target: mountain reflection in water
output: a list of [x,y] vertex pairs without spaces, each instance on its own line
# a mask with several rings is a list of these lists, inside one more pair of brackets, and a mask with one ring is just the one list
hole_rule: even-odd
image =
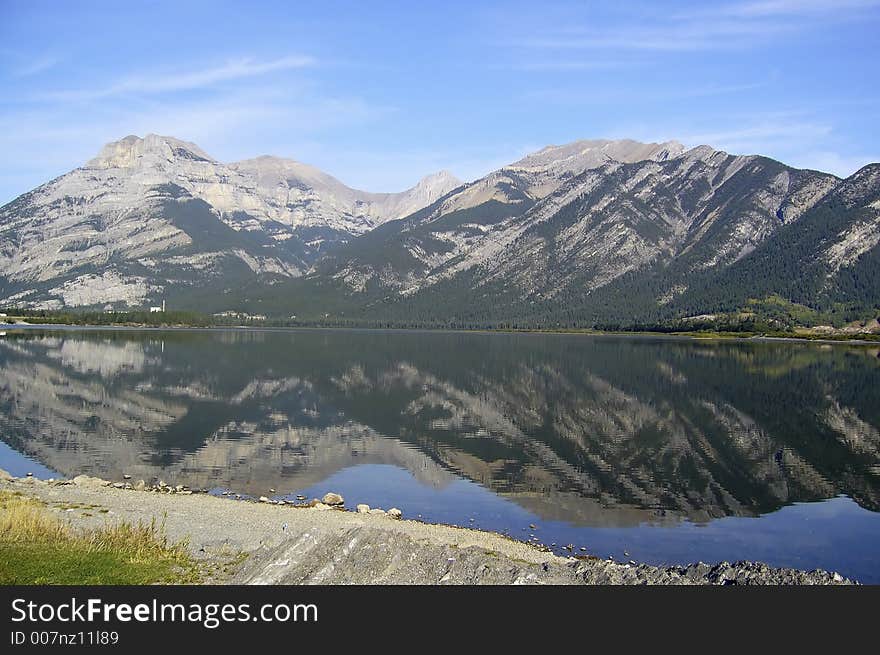
[[[770,342],[701,341],[669,338],[357,331],[181,331],[37,330],[10,330],[0,342],[0,430],[9,447],[67,476],[85,473],[118,480],[122,475],[263,496],[272,488],[282,495],[319,487],[365,465],[393,465],[426,488],[440,491],[466,480],[546,521],[593,527],[661,526],[764,515],[796,503],[846,496],[871,513],[880,510],[880,360],[877,348]],[[467,508],[448,508],[447,516],[467,521]]]

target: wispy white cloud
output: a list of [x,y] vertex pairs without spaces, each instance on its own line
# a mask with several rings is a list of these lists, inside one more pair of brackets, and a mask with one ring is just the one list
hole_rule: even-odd
[[34,58],[16,67],[12,71],[12,76],[21,78],[28,77],[42,73],[53,68],[60,63],[61,59],[58,57],[50,55],[42,55]]
[[533,61],[519,61],[509,64],[491,66],[492,69],[516,70],[527,72],[551,72],[596,71],[611,70],[629,67],[645,63],[642,61],[598,59],[600,58],[579,60],[567,59],[548,59]]
[[584,89],[579,86],[575,88],[562,88],[557,86],[524,92],[521,97],[527,100],[580,106],[603,105],[626,102],[652,103],[743,94],[769,86],[767,82],[757,82],[737,84],[721,84],[711,83],[701,84],[695,81],[690,81],[688,86],[658,90],[647,90],[636,88],[592,88]]
[[712,9],[708,9],[707,12],[722,15],[746,17],[790,16],[805,16],[832,13],[838,14],[845,11],[854,11],[873,8],[880,6],[880,0],[759,0],[732,4],[718,5]]
[[824,26],[829,21],[835,22],[865,19],[869,11],[880,6],[880,0],[760,0],[756,1],[719,4],[709,3],[704,7],[676,13],[656,13],[647,20],[636,21],[624,20],[612,21],[599,27],[591,25],[591,21],[567,18],[565,22],[551,22],[529,27],[529,34],[508,41],[508,45],[534,50],[547,51],[589,50],[593,51],[674,52],[703,51],[741,48],[772,42],[778,38],[802,33],[807,29]]
[[798,31],[798,26],[788,23],[775,23],[752,21],[699,21],[691,19],[686,21],[671,22],[638,28],[627,26],[598,30],[582,29],[552,30],[543,34],[518,40],[517,45],[527,48],[545,50],[590,50],[675,52],[724,49],[744,47],[782,34]]
[[748,154],[752,153],[763,154],[775,149],[781,144],[802,143],[814,143],[829,136],[834,129],[828,124],[812,121],[771,117],[742,125],[733,129],[691,133],[682,133],[678,139],[688,145],[706,144],[736,153]]
[[221,65],[192,70],[167,71],[163,73],[135,74],[124,77],[104,87],[85,89],[56,91],[45,94],[45,99],[64,100],[89,100],[124,95],[151,95],[176,92],[210,87],[222,82],[256,77],[275,72],[306,68],[313,66],[317,63],[314,58],[307,56],[287,56],[277,59],[264,61],[248,58],[227,61]]

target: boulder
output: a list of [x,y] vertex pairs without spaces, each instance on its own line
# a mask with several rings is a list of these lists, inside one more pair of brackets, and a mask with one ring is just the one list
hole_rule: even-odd
[[331,492],[325,495],[322,499],[322,502],[327,505],[335,506],[339,506],[344,505],[344,499],[341,495]]
[[93,488],[102,487],[110,485],[110,482],[99,478],[86,475],[78,475],[72,479],[72,483],[77,486],[80,486],[88,488]]
[[356,509],[358,513],[365,514],[370,512],[370,506],[366,504],[358,504]]
[[397,508],[391,508],[385,513],[388,517],[393,519],[398,520],[402,519],[402,511]]

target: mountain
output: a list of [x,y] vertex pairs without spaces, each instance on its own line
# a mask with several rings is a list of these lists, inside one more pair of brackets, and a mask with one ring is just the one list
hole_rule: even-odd
[[460,184],[448,172],[426,177],[410,190],[394,194],[375,194],[354,190],[311,166],[269,156],[227,165],[213,159],[193,143],[151,134],[142,139],[133,135],[109,144],[87,164],[43,185],[0,208],[0,301],[47,308],[112,304],[137,306],[184,288],[219,293],[256,279],[266,283],[302,275],[323,252],[385,222],[411,213]]
[[631,141],[582,141],[565,146],[551,146],[460,188],[400,222],[377,231],[324,261],[319,270],[343,281],[354,290],[364,291],[372,281],[407,294],[474,266],[497,253],[503,242],[516,231],[516,226],[531,224],[530,211],[542,200],[552,203],[560,188],[571,184],[578,175],[611,162],[662,161],[681,152],[684,148],[678,143],[642,144]]
[[152,135],[108,144],[96,159],[0,208],[0,303],[53,308],[114,303],[135,306],[166,296],[175,306],[213,312],[230,309],[313,322],[382,325],[523,326],[617,326],[666,324],[704,315],[772,315],[787,325],[798,318],[813,322],[872,318],[880,312],[880,165],[870,165],[845,180],[819,171],[797,169],[761,155],[734,155],[703,145],[688,149],[676,142],[644,143],[628,140],[594,140],[547,147],[472,182],[462,183],[446,172],[430,176],[403,194],[377,194],[353,190],[312,166],[267,156],[226,165],[215,161],[193,144]]
[[705,272],[694,277],[687,288],[671,306],[681,314],[698,308],[716,311],[732,311],[748,304],[750,298],[779,297],[796,304],[819,309],[880,308],[880,167],[879,163],[864,167],[839,184],[797,222],[780,228],[772,239],[766,240],[749,256],[722,270]]
[[[591,325],[611,319],[624,321],[652,319],[689,288],[691,280],[731,268],[779,233],[800,233],[801,219],[824,200],[850,184],[826,173],[795,169],[762,156],[736,156],[704,146],[686,150],[678,143],[652,144],[598,141],[548,148],[456,190],[412,216],[389,223],[329,255],[318,264],[319,277],[333,279],[348,289],[352,298],[363,296],[363,305],[396,319],[415,318],[429,322],[511,322]],[[876,181],[864,184],[876,190]]]

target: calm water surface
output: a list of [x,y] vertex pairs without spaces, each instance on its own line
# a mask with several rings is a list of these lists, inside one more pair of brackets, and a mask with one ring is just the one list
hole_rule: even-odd
[[506,532],[517,538],[587,548],[591,554],[656,563],[754,559],[777,565],[838,570],[865,582],[880,583],[880,354],[876,347],[754,342],[720,342],[652,338],[355,331],[45,330],[25,327],[0,338],[0,468],[39,476],[88,474],[120,480],[122,475],[254,496],[320,496],[331,490],[344,494],[348,505],[399,506],[406,516]]

